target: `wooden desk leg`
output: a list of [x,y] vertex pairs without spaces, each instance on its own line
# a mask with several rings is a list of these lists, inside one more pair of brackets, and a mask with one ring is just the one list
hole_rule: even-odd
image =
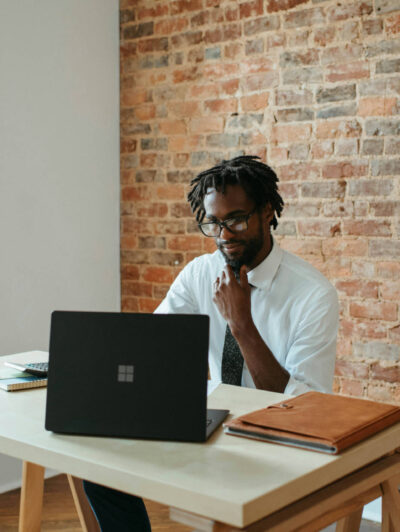
[[24,461],[23,465],[21,495],[20,504],[19,527],[19,532],[40,532],[41,524],[43,498],[44,478],[45,468],[39,465]]
[[381,484],[382,492],[382,532],[400,532],[400,497],[397,479],[389,479]]
[[335,532],[353,532],[359,530],[362,517],[363,507],[347,516],[343,518],[338,521],[336,527]]
[[67,475],[68,480],[82,528],[83,532],[100,532],[100,527],[90,505],[83,488],[82,479],[69,475]]

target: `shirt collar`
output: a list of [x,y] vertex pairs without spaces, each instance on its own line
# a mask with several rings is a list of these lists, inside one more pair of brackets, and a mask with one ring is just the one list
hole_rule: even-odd
[[269,290],[281,262],[283,254],[282,250],[274,239],[272,239],[272,248],[268,256],[255,268],[248,272],[248,280],[251,285],[265,290]]

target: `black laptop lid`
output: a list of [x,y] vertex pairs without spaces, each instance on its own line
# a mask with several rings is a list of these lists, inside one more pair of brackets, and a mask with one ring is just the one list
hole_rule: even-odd
[[192,441],[205,441],[209,327],[209,317],[204,315],[176,315],[55,311],[52,315],[51,325],[46,415],[46,429],[56,432],[76,434]]

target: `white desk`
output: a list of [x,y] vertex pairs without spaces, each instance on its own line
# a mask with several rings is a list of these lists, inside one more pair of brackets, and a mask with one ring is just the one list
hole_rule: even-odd
[[[54,434],[44,429],[46,389],[33,389],[15,392],[0,391],[0,452],[34,464],[58,470],[168,505],[178,510],[172,510],[172,517],[205,530],[228,530],[247,527],[246,530],[275,530],[272,526],[274,521],[287,524],[277,530],[292,530],[289,519],[292,512],[296,525],[302,521],[299,515],[310,507],[310,519],[325,515],[321,528],[327,523],[327,512],[333,512],[332,496],[342,509],[355,495],[359,499],[345,511],[361,516],[362,505],[381,495],[381,491],[386,489],[384,521],[388,522],[388,511],[397,516],[400,524],[400,498],[394,486],[400,474],[400,455],[394,452],[400,445],[400,423],[383,431],[337,456],[333,456],[225,435],[220,429],[204,444],[70,436]],[[229,408],[233,417],[281,400],[283,395],[232,386],[220,385],[209,398],[209,408]],[[48,354],[41,352],[32,352],[11,356],[15,361],[45,360]],[[390,454],[378,463],[343,481],[344,477]],[[271,522],[252,526],[248,525],[267,518]],[[339,519],[345,514],[337,509],[335,516]],[[296,509],[296,501],[313,494],[309,499],[303,499]],[[326,490],[320,490],[336,481],[341,481]],[[192,514],[205,517],[196,520]],[[397,532],[400,525],[392,524]],[[231,525],[227,529],[221,523]]]

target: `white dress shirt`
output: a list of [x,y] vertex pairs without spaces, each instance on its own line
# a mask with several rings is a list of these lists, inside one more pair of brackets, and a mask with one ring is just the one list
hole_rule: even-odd
[[[271,252],[264,261],[248,273],[248,281],[252,285],[251,296],[251,309],[254,323],[263,339],[277,360],[291,374],[284,393],[295,395],[312,390],[330,392],[332,388],[336,353],[336,339],[338,327],[338,301],[336,291],[326,278],[315,268],[297,256],[282,250],[274,240]],[[165,298],[156,310],[157,313],[196,313],[210,315],[209,369],[212,380],[221,380],[221,365],[225,334],[227,324],[213,301],[213,282],[221,274],[225,261],[221,253],[217,251],[212,254],[203,255],[190,262],[180,273],[171,286]],[[242,386],[256,387],[245,362],[242,377]]]

